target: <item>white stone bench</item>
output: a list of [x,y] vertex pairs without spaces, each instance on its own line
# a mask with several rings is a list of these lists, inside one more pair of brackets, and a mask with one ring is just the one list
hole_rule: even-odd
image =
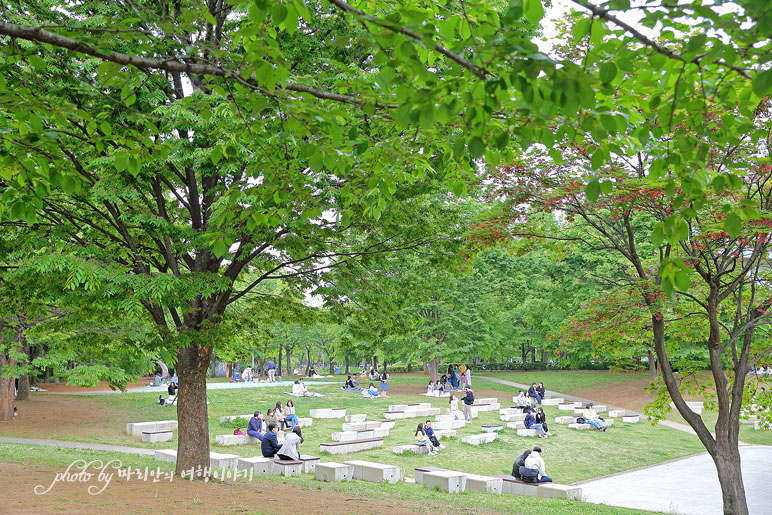
[[506,414],[500,415],[500,420],[506,422],[524,421],[526,417],[526,415],[521,413],[522,414]]
[[484,432],[496,432],[502,430],[503,430],[504,426],[500,424],[497,424],[493,425],[482,425],[480,429]]
[[627,414],[622,416],[622,422],[625,423],[638,423],[640,418],[638,414]]
[[556,397],[552,398],[546,398],[542,400],[542,405],[547,406],[556,406],[561,403],[564,402],[565,399],[561,397]]
[[423,484],[423,474],[430,472],[442,471],[446,471],[448,469],[433,467],[416,467],[414,477],[416,484]]
[[572,415],[568,416],[561,416],[555,417],[555,423],[564,425],[574,423],[578,417],[577,415]]
[[379,422],[381,428],[389,429],[393,429],[395,426],[395,421],[393,420],[381,419],[383,420],[373,421],[374,422]]
[[463,428],[466,424],[466,420],[454,420],[449,422],[436,422],[432,424],[432,425],[435,430],[458,429]]
[[131,435],[140,436],[142,432],[148,432],[171,431],[178,429],[178,422],[175,420],[167,420],[165,421],[157,421],[134,423],[128,423],[126,426],[126,433]]
[[615,418],[624,416],[625,414],[625,410],[609,410],[608,414],[609,414],[610,417],[615,417]]
[[364,414],[351,414],[349,415],[345,415],[345,422],[350,423],[365,422],[368,415]]
[[352,481],[354,466],[331,462],[317,463],[314,471],[316,480],[328,482],[343,481]]
[[511,422],[507,422],[507,425],[506,423],[508,429],[525,429],[525,423],[522,421],[515,421]]
[[454,415],[446,414],[435,415],[435,421],[438,422],[449,422],[455,420],[455,416]]
[[300,460],[303,464],[302,469],[304,473],[313,473],[315,469],[316,465],[320,464],[320,458],[313,456],[300,454]]
[[222,416],[221,416],[219,420],[221,424],[226,424],[233,421],[237,419],[245,419],[248,423],[251,418],[253,418],[253,414],[249,414],[245,415]]
[[239,471],[251,471],[256,475],[273,475],[273,459],[260,456],[253,456],[255,457],[238,458],[236,466]]
[[374,430],[361,430],[357,431],[349,431],[333,432],[331,436],[332,440],[338,442],[343,442],[371,438],[375,438]]
[[450,493],[460,493],[465,490],[467,477],[465,473],[461,472],[446,470],[438,470],[440,471],[427,472],[423,473],[422,483],[426,488],[434,490],[434,489]]
[[301,475],[303,468],[303,462],[298,460],[283,460],[276,457],[273,461],[273,466],[272,475],[281,475],[287,477],[298,477]]
[[298,423],[302,428],[311,427],[313,423],[313,419],[309,417],[307,418],[298,418]]
[[565,402],[557,405],[558,409],[562,411],[569,411],[573,412],[575,408],[574,403],[572,402]]
[[499,409],[499,415],[518,415],[523,414],[523,408],[510,407],[508,408],[503,408]]
[[311,409],[309,412],[311,418],[325,419],[342,418],[346,417],[346,408],[320,408],[316,409]]
[[353,474],[354,479],[372,482],[387,482],[393,484],[404,479],[404,470],[396,466],[358,460],[345,461],[344,464],[353,466],[354,469]]
[[142,431],[142,442],[163,442],[172,440],[173,436],[173,431],[162,431],[146,432]]
[[342,431],[345,432],[355,431],[368,430],[367,422],[352,422],[348,423],[342,423]]
[[345,454],[380,447],[383,445],[383,438],[372,438],[370,439],[359,440],[343,442],[324,443],[320,445],[320,452],[327,452],[331,454]]
[[176,463],[177,454],[177,450],[173,449],[164,449],[160,450],[156,450],[154,453],[154,459],[157,461],[169,462]]
[[[448,438],[457,436],[457,430],[453,429],[440,429],[434,431],[435,436],[439,439]],[[433,427],[434,429],[434,424]]]
[[[215,440],[218,445],[227,446],[253,444],[260,444],[261,440],[249,435],[217,435]],[[285,436],[284,432],[282,431],[277,432],[277,441],[281,444],[284,442]]]
[[[594,405],[593,407],[597,413],[605,412],[608,408],[604,405]],[[586,408],[584,407],[575,407],[574,410],[574,414],[583,414]]]
[[[486,404],[496,404],[500,401],[496,398],[477,398],[476,400],[475,398],[475,403]],[[500,408],[495,408],[498,409]]]
[[416,444],[405,444],[407,445],[393,446],[391,451],[395,454],[401,455],[405,453],[420,454],[428,454],[429,450],[426,446],[420,446]]
[[[568,428],[573,429],[581,430],[592,429],[596,429],[591,424],[587,423],[581,424],[576,423],[568,424]],[[610,419],[605,419],[604,424],[607,428],[612,426],[614,424],[614,420]]]
[[470,445],[480,445],[492,442],[498,438],[498,433],[494,432],[489,433],[482,433],[480,434],[463,436],[461,442]]
[[466,474],[466,482],[464,491],[469,492],[481,493],[500,494],[502,493],[502,488],[503,482],[501,478],[474,474]]
[[518,436],[527,437],[538,437],[538,430],[534,429],[519,428],[518,430],[517,428],[517,434]]
[[571,500],[582,500],[582,491],[581,487],[565,485],[553,483],[525,483],[510,476],[500,475],[495,477],[502,478],[502,492],[506,494],[530,497],[557,498]]
[[[687,406],[696,414],[702,414],[704,407],[704,401],[686,401]],[[671,408],[675,409],[674,401],[670,403]]]
[[242,457],[237,455],[231,454],[226,454],[222,453],[210,452],[210,468],[215,469],[222,469],[229,468],[236,469],[238,460]]
[[406,418],[405,416],[406,412],[404,411],[391,411],[387,412],[383,413],[384,418],[391,420],[397,420]]

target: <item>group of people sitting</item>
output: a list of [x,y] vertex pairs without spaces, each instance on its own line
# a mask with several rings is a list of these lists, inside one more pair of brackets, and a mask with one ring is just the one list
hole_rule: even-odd
[[292,393],[294,396],[305,397],[315,397],[317,393],[309,391],[304,382],[302,378],[301,378],[293,382]]
[[522,409],[526,412],[536,413],[536,409],[535,405],[537,404],[541,405],[546,393],[543,383],[533,383],[526,393],[526,391],[520,390],[517,398],[517,407]]
[[605,432],[606,430],[606,425],[604,419],[600,417],[594,408],[594,403],[590,402],[585,405],[585,409],[583,413],[582,417],[577,419],[577,423],[587,423],[591,425],[600,431]]
[[754,374],[758,376],[761,376],[772,375],[772,365],[770,365],[765,368],[765,367],[766,366],[762,365],[758,367],[752,367],[750,373],[749,371],[749,375],[753,375]]
[[432,427],[430,420],[426,420],[425,423],[418,423],[415,435],[416,445],[428,448],[428,456],[435,456],[438,454],[438,450],[446,447],[440,443]]
[[385,370],[381,374],[372,368],[369,374],[369,376],[363,368],[360,377],[364,380],[369,377],[371,381],[380,380],[381,390],[378,389],[372,381],[367,388],[362,388],[357,378],[350,375],[347,378],[342,389],[352,391],[361,391],[364,398],[375,398],[387,393],[389,376]]
[[523,481],[533,483],[548,482],[552,482],[552,479],[546,475],[546,469],[545,462],[542,456],[543,450],[537,446],[531,450],[527,450],[519,457],[515,461],[513,465],[512,474],[515,478]]

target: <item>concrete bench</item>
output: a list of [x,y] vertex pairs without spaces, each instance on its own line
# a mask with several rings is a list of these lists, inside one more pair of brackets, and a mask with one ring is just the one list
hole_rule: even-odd
[[433,428],[436,430],[441,430],[454,429],[452,430],[463,428],[466,424],[466,420],[454,420],[449,422],[436,422],[432,424]]
[[239,471],[251,471],[256,475],[273,475],[273,459],[260,456],[253,456],[255,457],[238,458],[236,466]]
[[538,437],[538,430],[534,429],[518,428],[517,430],[517,434],[518,436],[527,437]]
[[622,422],[625,423],[638,423],[641,417],[637,414],[626,414],[622,416]]
[[311,418],[326,419],[340,418],[344,418],[346,414],[346,408],[319,408],[317,409],[311,409],[309,413]]
[[542,405],[547,406],[556,406],[564,402],[564,398],[559,397],[555,397],[553,398],[546,398],[542,400]]
[[[587,423],[582,424],[576,423],[568,424],[568,428],[573,429],[581,430],[592,429],[596,429],[591,424]],[[612,426],[614,424],[614,420],[610,419],[605,419],[604,423],[607,428]]]
[[301,475],[303,468],[303,462],[298,460],[286,460],[275,458],[273,461],[273,468],[272,475],[282,475],[286,477],[297,477]]
[[500,420],[505,422],[509,422],[524,421],[526,417],[526,415],[521,413],[519,414],[506,414],[500,415]]
[[615,418],[624,416],[626,412],[624,411],[626,410],[609,410],[608,415]]
[[414,403],[412,404],[403,404],[389,405],[388,411],[414,411],[424,409],[428,409],[432,407],[430,403]]
[[320,458],[313,456],[300,454],[300,460],[303,464],[302,471],[305,473],[313,473],[315,469],[316,465],[320,464]]
[[396,466],[357,460],[343,462],[347,465],[353,466],[353,478],[359,480],[374,482],[387,482],[393,484],[404,479],[404,470]]
[[498,437],[498,433],[494,432],[489,433],[482,433],[480,434],[463,436],[461,442],[470,445],[480,445],[493,442]]
[[524,421],[515,421],[511,422],[507,422],[506,426],[507,426],[508,429],[525,429],[525,425]]
[[460,493],[465,490],[467,477],[465,473],[456,471],[446,470],[438,470],[440,471],[427,472],[423,473],[422,484],[429,489],[434,489],[450,493]]
[[373,429],[354,431],[347,431],[335,432],[331,435],[333,441],[343,442],[371,438],[386,438],[389,434],[389,430],[384,428],[380,428],[378,429]]
[[464,491],[468,492],[501,494],[503,482],[501,478],[474,474],[466,474],[466,483]]
[[500,403],[479,403],[475,402],[472,406],[473,410],[475,409],[479,412],[483,412],[496,411],[500,409]]
[[406,453],[419,454],[428,454],[429,450],[426,446],[420,446],[416,444],[405,444],[407,445],[393,446],[391,451],[395,454],[401,455]]
[[358,440],[343,442],[324,443],[320,445],[320,452],[327,452],[331,454],[345,454],[380,447],[383,445],[383,438],[369,438],[371,439]]
[[376,422],[380,422],[380,426],[381,428],[392,429],[395,427],[395,421],[393,420],[385,419],[381,419]]
[[302,428],[311,427],[313,423],[313,419],[309,417],[307,418],[298,418],[298,423]]
[[[227,446],[253,444],[260,444],[261,440],[249,435],[217,435],[215,440],[218,445]],[[285,435],[283,431],[279,431],[277,434],[277,439],[280,444],[284,442]]]
[[499,424],[494,424],[496,425],[482,425],[480,429],[484,432],[496,432],[502,430],[504,426]]
[[178,422],[175,420],[168,420],[164,421],[158,421],[134,423],[128,423],[126,426],[126,433],[131,435],[140,436],[142,432],[149,432],[172,431],[178,429]]
[[477,398],[474,403],[487,404],[496,404],[500,401],[496,398]]
[[404,411],[391,411],[387,412],[384,412],[383,415],[386,419],[393,420],[397,420],[406,418],[405,416],[406,412]]
[[435,421],[438,422],[449,422],[455,420],[455,416],[454,415],[446,414],[435,415]]
[[156,431],[152,432],[142,432],[142,442],[163,442],[172,440],[173,436],[173,431]]
[[331,462],[317,463],[314,471],[316,480],[328,482],[343,481],[352,481],[354,466]]
[[581,500],[582,496],[582,488],[578,487],[553,483],[526,483],[506,475],[499,475],[495,477],[502,479],[502,492],[506,494],[532,497],[557,498],[571,500]]
[[164,449],[162,450],[156,450],[154,453],[154,459],[157,461],[169,462],[176,463],[177,451],[174,449]]
[[434,431],[436,438],[439,439],[448,438],[457,436],[457,430],[453,429],[440,429]]
[[342,431],[357,431],[361,430],[384,429],[389,429],[388,427],[384,427],[384,424],[379,421],[369,421],[365,422],[358,422],[342,423]]
[[566,415],[564,416],[559,416],[555,418],[555,423],[564,425],[573,423],[582,415]]
[[559,403],[557,406],[560,411],[569,411],[573,412],[575,408],[574,403],[572,402],[565,402],[563,403]]
[[499,415],[516,415],[523,414],[523,409],[521,408],[514,407],[510,407],[508,408],[500,408],[499,411]]
[[364,414],[351,414],[349,415],[345,415],[344,420],[348,423],[365,422],[368,415]]
[[238,461],[241,457],[237,455],[212,452],[210,452],[210,468],[215,469],[222,469],[229,468],[236,469]]
[[[704,401],[686,401],[687,406],[696,414],[701,414],[704,409]],[[671,408],[675,409],[674,401],[670,403]]]
[[431,472],[441,471],[445,471],[448,469],[433,467],[416,467],[415,470],[415,484],[423,484],[423,477],[424,473]]
[[[593,407],[597,413],[605,412],[608,408],[604,405],[594,405]],[[585,410],[586,408],[582,406],[583,407],[575,407],[574,410],[574,414],[582,414]]]

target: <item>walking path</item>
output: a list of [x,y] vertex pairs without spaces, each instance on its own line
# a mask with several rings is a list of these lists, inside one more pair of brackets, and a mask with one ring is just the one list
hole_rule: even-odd
[[83,449],[117,452],[127,454],[149,455],[154,456],[154,449],[138,448],[104,444],[87,443],[55,440],[6,437],[0,437],[0,443],[6,443],[49,446],[68,448]]
[[[43,393],[62,395],[99,395],[129,393],[167,393],[168,385],[154,387],[152,386],[128,388],[124,393],[119,390],[109,390],[78,392],[40,392]],[[227,382],[207,383],[207,390],[231,389],[248,388],[273,387],[281,386],[291,388],[294,382],[292,381],[277,381],[275,382],[253,382],[247,383],[243,382],[233,383]],[[307,386],[341,384],[341,381],[304,381]]]
[[[699,455],[579,483],[582,487],[585,502],[686,515],[719,515],[723,512],[721,491],[714,463],[708,452]],[[741,463],[748,506],[751,515],[772,513],[772,452],[772,446],[749,445],[741,443]],[[663,419],[659,424],[673,429],[695,434],[690,426]],[[477,376],[481,379],[526,390],[529,386],[492,377]],[[551,396],[564,398],[571,401],[587,402],[589,400],[557,392],[547,391]]]

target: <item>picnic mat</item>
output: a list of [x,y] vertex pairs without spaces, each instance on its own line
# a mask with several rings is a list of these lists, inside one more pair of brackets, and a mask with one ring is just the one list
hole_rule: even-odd
[[[282,392],[290,396],[299,397],[307,397],[309,396],[297,395],[296,394],[289,392]],[[314,392],[314,395],[310,397],[326,397],[329,395],[325,395]]]

